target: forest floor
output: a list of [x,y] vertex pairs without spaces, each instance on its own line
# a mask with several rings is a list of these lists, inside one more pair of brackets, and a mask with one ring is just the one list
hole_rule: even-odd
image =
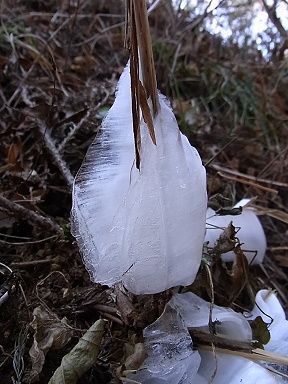
[[[108,319],[108,328],[97,361],[78,383],[117,383],[116,371],[125,361],[125,351],[131,340],[141,340],[141,329],[159,317],[172,292],[142,297],[128,296],[91,282],[70,231],[71,190],[73,179],[113,100],[115,87],[129,55],[123,47],[124,12],[118,1],[83,2],[83,6],[69,6],[70,2],[7,1],[2,4],[2,21],[0,27],[0,160],[0,342],[0,383],[40,382],[47,383],[62,359],[94,321],[100,318]],[[256,58],[234,61],[235,47],[222,48],[220,41],[205,32],[191,31],[191,41],[183,40],[183,21],[179,15],[173,15],[167,14],[151,16],[156,68],[160,89],[171,101],[182,130],[200,153],[207,170],[209,199],[214,208],[228,208],[243,197],[257,197],[255,204],[262,213],[261,219],[267,236],[268,248],[263,265],[238,269],[244,277],[239,281],[229,265],[226,269],[217,261],[212,267],[216,304],[250,309],[253,304],[253,296],[258,288],[271,288],[277,291],[284,307],[288,308],[288,286],[287,279],[288,257],[287,231],[288,215],[288,190],[287,104],[283,95],[287,87],[287,77],[279,78],[284,65],[267,63]],[[65,317],[70,333],[45,350],[46,357],[40,354],[28,355],[33,343],[40,343],[45,335],[50,337]],[[205,269],[201,269],[195,283],[189,289],[208,300],[211,293]],[[181,52],[174,53],[178,38],[182,38]],[[226,294],[229,290],[234,294],[228,299]],[[3,296],[7,291],[9,295],[5,302]]]

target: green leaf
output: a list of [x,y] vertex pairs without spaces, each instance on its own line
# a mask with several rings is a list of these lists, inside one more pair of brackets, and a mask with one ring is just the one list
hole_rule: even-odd
[[69,353],[63,357],[61,364],[54,373],[48,384],[76,384],[79,378],[93,366],[99,353],[101,341],[105,330],[105,320],[98,320],[93,324]]

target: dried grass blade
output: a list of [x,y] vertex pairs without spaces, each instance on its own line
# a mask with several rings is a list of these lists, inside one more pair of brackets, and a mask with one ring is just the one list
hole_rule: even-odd
[[275,209],[271,209],[263,207],[257,206],[253,206],[253,207],[256,211],[258,215],[266,215],[283,222],[287,224],[288,224],[288,213]]
[[139,81],[139,99],[140,105],[142,112],[143,118],[148,128],[149,134],[152,140],[153,144],[157,145],[156,144],[156,139],[153,121],[150,110],[147,100],[147,96],[144,88],[140,80]]
[[130,24],[130,65],[131,87],[132,109],[133,131],[134,136],[135,156],[136,165],[137,169],[140,169],[140,151],[141,145],[140,124],[139,91],[139,66],[138,49],[138,45],[134,12],[134,8],[133,1],[129,1],[128,6],[129,6]]
[[145,0],[133,0],[134,4],[136,30],[139,46],[140,61],[141,65],[143,80],[143,84],[148,98],[151,97],[152,104],[154,117],[157,113],[159,108],[156,77],[152,48],[152,44],[149,27],[148,16]]

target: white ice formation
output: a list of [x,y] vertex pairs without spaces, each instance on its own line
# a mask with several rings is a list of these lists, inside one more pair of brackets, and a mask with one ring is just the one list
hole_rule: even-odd
[[163,96],[159,96],[160,110],[154,121],[157,146],[153,144],[146,125],[142,118],[141,125],[141,166],[140,171],[136,169],[134,159],[134,147],[132,126],[129,65],[120,78],[115,101],[103,123],[99,134],[90,148],[76,178],[73,191],[72,230],[78,242],[86,266],[94,282],[110,285],[122,281],[126,288],[136,294],[156,293],[177,285],[187,285],[193,282],[200,264],[204,237],[207,201],[206,190],[206,174],[197,150],[190,145],[186,137],[180,133],[174,114]]

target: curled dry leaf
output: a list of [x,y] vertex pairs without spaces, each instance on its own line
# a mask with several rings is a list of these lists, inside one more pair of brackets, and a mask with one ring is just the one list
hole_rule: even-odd
[[230,223],[224,230],[218,239],[216,247],[218,252],[221,254],[225,253],[234,249],[235,248],[236,240],[235,235],[236,233],[235,228],[232,223],[231,221]]
[[30,374],[30,379],[31,383],[37,381],[45,362],[45,356],[49,350],[58,350],[64,347],[70,340],[72,336],[72,330],[68,327],[66,318],[60,319],[54,314],[50,312],[49,313],[44,309],[40,307],[36,307],[33,312],[33,318],[31,326],[35,331],[32,345],[29,352],[32,364],[32,368]]
[[72,350],[68,354],[63,357],[61,364],[54,373],[48,384],[76,384],[78,379],[93,366],[99,353],[101,341],[105,330],[105,320],[97,320],[87,331]]

